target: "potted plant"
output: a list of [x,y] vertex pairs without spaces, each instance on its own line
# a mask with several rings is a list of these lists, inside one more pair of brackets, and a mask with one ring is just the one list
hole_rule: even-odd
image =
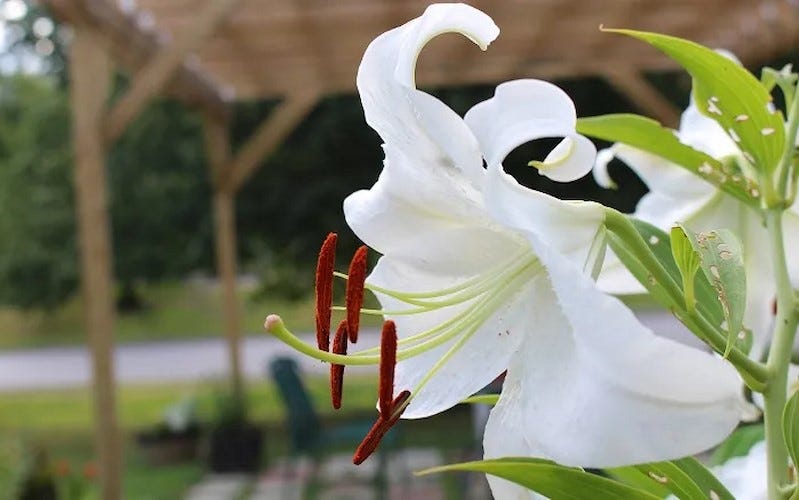
[[187,396],[169,406],[164,410],[163,419],[156,427],[137,433],[137,441],[144,455],[146,461],[151,465],[163,465],[183,462],[196,459],[200,434],[200,428],[197,410],[197,399],[192,396]]
[[263,448],[263,437],[260,429],[248,421],[245,401],[229,391],[217,390],[214,395],[214,417],[210,430],[208,448],[208,464],[211,471],[219,473],[229,473],[233,472],[256,473],[260,467]]

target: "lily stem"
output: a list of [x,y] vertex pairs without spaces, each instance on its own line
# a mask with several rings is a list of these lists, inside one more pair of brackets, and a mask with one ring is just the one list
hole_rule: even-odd
[[788,481],[788,452],[782,429],[782,415],[786,403],[788,370],[799,317],[796,299],[788,274],[784,244],[781,209],[771,209],[766,214],[766,223],[769,236],[777,290],[777,312],[772,343],[768,355],[767,366],[770,376],[769,382],[764,392],[764,417],[768,455],[768,500],[777,500],[782,498],[781,489]]

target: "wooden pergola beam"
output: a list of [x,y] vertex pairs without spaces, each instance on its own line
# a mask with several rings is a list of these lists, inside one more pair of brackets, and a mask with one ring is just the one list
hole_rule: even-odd
[[[154,33],[140,29],[135,18],[122,12],[113,4],[104,0],[43,0],[58,18],[74,25],[83,25],[90,26],[109,43],[114,60],[129,71],[133,71],[145,65],[160,50],[161,44]],[[220,118],[229,115],[229,106],[222,97],[217,85],[211,77],[192,68],[181,65],[165,90],[188,105],[197,107]]]
[[614,87],[631,100],[635,106],[666,126],[674,128],[679,124],[681,111],[667,99],[650,83],[646,80],[642,74],[632,69],[620,68],[615,69],[605,68],[601,71],[602,76]]
[[116,500],[121,499],[122,449],[117,419],[113,354],[115,313],[114,300],[115,294],[112,275],[112,250],[105,175],[105,147],[102,135],[102,120],[110,87],[111,58],[103,39],[90,27],[76,24],[74,38],[71,45],[70,73],[71,77],[72,125],[75,165],[74,175],[81,268],[81,284],[92,367],[95,432],[95,443],[100,474],[101,499]]
[[240,148],[235,157],[225,170],[222,184],[226,190],[236,193],[262,162],[265,157],[272,153],[310,112],[319,100],[320,94],[316,91],[308,91],[287,96],[258,127],[246,143]]
[[119,137],[130,123],[153,97],[160,93],[182,64],[188,54],[200,48],[202,44],[212,36],[217,28],[230,13],[240,0],[206,0],[205,6],[197,15],[190,26],[171,44],[158,51],[147,64],[136,72],[128,91],[114,106],[108,113],[106,132],[106,139],[110,142]]

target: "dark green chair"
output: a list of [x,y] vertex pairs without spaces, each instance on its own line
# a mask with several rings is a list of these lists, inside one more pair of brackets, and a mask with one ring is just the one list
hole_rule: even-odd
[[[323,425],[304,385],[296,362],[292,358],[280,357],[270,361],[270,372],[286,408],[287,418],[286,425],[290,440],[290,457],[294,463],[300,456],[307,456],[311,458],[313,466],[311,477],[304,490],[303,497],[308,499],[314,498],[321,485],[319,474],[320,467],[330,452],[343,449],[353,451],[370,429],[374,421],[359,420],[329,427]],[[398,446],[399,434],[395,428],[386,435],[376,455],[370,459],[379,461],[375,474],[370,481],[378,494],[377,498],[382,499],[387,497],[386,470],[388,459],[388,451]]]

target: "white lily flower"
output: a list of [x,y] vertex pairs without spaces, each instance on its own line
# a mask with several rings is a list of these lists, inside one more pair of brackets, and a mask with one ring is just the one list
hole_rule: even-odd
[[[659,157],[619,143],[599,153],[594,172],[595,179],[605,187],[614,187],[607,173],[607,164],[615,155],[637,173],[650,190],[640,201],[633,215],[666,231],[678,222],[697,232],[725,228],[737,234],[742,242],[747,280],[747,303],[743,323],[754,332],[752,355],[756,359],[762,355],[773,320],[773,301],[776,294],[775,283],[768,245],[769,239],[761,218],[755,211],[713,185],[683,168]],[[715,121],[702,114],[693,102],[683,113],[677,135],[681,142],[722,161],[735,161],[746,170],[753,168],[736,144]],[[617,260],[610,258],[599,280],[601,289],[615,294],[638,293],[644,290]],[[784,229],[786,252],[790,255],[799,249],[799,204],[794,204],[784,215]],[[789,258],[788,267],[794,286],[799,285],[799,261]]]
[[[395,322],[399,336],[394,395],[406,390],[412,393],[402,418],[420,418],[444,411],[483,387],[507,369],[508,373],[500,402],[490,415],[484,442],[486,457],[517,455],[545,457],[570,465],[604,467],[681,457],[714,445],[730,432],[738,420],[738,378],[732,367],[707,354],[659,337],[643,326],[621,302],[600,292],[582,269],[603,222],[603,207],[589,202],[565,202],[521,186],[503,170],[501,162],[517,145],[542,137],[564,137],[538,170],[559,182],[575,179],[590,171],[595,153],[592,143],[575,132],[575,108],[566,94],[551,84],[531,79],[500,84],[494,97],[472,108],[463,119],[434,97],[415,88],[413,72],[418,53],[431,38],[445,32],[460,32],[484,49],[499,33],[489,16],[465,4],[431,5],[422,16],[378,37],[366,50],[357,79],[367,121],[384,139],[385,165],[374,187],[349,195],[344,204],[346,220],[357,236],[382,255],[366,284],[380,299],[383,314]],[[516,498],[526,490],[494,478],[489,478],[496,498]]]

